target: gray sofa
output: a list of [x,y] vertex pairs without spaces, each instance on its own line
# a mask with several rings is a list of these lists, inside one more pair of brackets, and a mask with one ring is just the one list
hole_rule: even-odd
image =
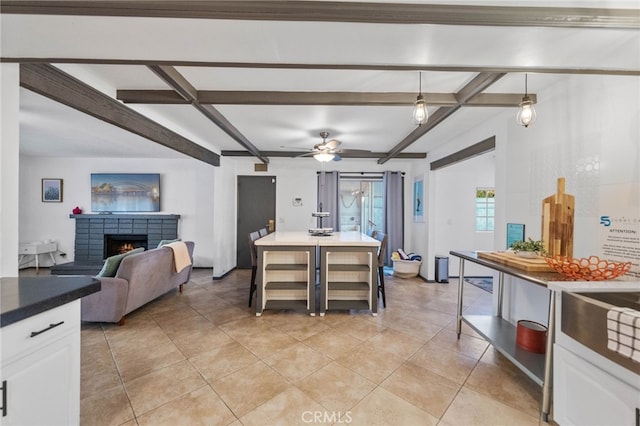
[[[182,292],[182,285],[188,282],[191,274],[192,266],[188,266],[179,273],[175,272],[173,250],[168,247],[160,247],[124,257],[118,268],[115,277],[96,277],[101,281],[102,287],[101,291],[84,297],[81,301],[81,320],[91,322],[108,322],[124,324],[124,316],[178,286]],[[192,263],[193,259],[194,242],[185,241]]]

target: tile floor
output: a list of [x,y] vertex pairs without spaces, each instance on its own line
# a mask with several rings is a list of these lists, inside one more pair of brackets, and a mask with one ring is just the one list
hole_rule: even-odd
[[[82,327],[81,425],[307,425],[311,424],[396,425],[545,425],[539,419],[541,389],[465,325],[460,341],[456,337],[454,320],[457,295],[457,280],[448,284],[428,283],[421,280],[386,277],[387,305],[376,318],[364,311],[329,312],[323,317],[285,311],[267,311],[259,318],[247,307],[249,270],[236,270],[221,280],[211,280],[210,269],[197,269],[181,294],[174,290],[127,316],[125,325],[84,323]],[[465,288],[465,310],[490,314],[491,295],[471,285]]]

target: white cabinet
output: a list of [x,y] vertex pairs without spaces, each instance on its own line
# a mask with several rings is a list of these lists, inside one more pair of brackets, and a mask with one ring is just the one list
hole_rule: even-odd
[[4,393],[6,414],[0,418],[0,425],[74,425],[79,423],[80,378],[80,299],[74,301],[7,326],[0,328],[0,339],[2,350],[2,360],[1,379],[4,385]]
[[595,425],[637,425],[638,421],[636,409],[640,407],[640,389],[632,387],[596,366],[556,344],[554,354],[554,421],[560,425],[578,425],[582,426]]
[[321,291],[320,316],[324,315],[327,309],[350,309],[371,310],[373,316],[377,315],[377,279],[376,270],[374,263],[376,247],[321,247]]
[[315,246],[310,246],[271,246],[267,247],[258,247],[259,262],[257,299],[258,303],[256,315],[260,316],[264,309],[289,309],[306,310],[311,316],[315,316]]

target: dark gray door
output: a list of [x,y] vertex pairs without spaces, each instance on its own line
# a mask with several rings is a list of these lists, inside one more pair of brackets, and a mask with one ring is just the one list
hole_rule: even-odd
[[275,230],[276,177],[272,176],[238,176],[238,184],[237,191],[238,195],[237,236],[237,268],[251,268],[251,261],[249,253],[248,236],[250,232],[257,231],[262,228],[266,228],[271,232]]

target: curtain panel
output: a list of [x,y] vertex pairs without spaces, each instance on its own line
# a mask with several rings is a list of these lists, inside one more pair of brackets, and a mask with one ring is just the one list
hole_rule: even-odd
[[385,256],[385,266],[392,266],[391,253],[400,248],[404,249],[404,216],[403,211],[404,201],[403,180],[404,178],[402,172],[385,171],[383,176],[384,190],[385,222],[385,229],[387,236],[387,250]]
[[330,214],[328,218],[323,218],[322,223],[322,227],[330,227],[337,232],[339,231],[339,190],[340,172],[336,171],[327,172],[323,171],[318,174],[318,202],[317,211],[329,212]]

